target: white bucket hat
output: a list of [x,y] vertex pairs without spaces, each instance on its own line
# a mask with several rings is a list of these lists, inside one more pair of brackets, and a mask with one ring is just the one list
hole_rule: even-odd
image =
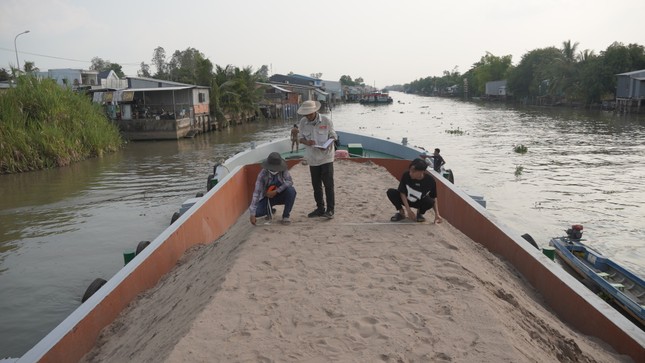
[[319,110],[321,106],[321,102],[310,100],[306,100],[308,101],[304,101],[297,111],[298,115],[307,115],[315,112]]

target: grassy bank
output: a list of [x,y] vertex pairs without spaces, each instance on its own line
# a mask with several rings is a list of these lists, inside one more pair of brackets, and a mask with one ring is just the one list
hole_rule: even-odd
[[20,77],[17,86],[0,93],[0,174],[22,172],[69,165],[70,163],[116,151],[123,143],[117,128],[109,122],[101,108],[95,104],[85,95],[76,93],[61,87],[52,79],[38,80],[32,77]]

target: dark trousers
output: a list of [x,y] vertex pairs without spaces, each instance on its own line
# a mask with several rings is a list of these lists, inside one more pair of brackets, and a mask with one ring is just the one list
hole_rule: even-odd
[[335,205],[334,182],[333,176],[334,172],[333,167],[333,161],[319,166],[310,166],[311,179],[316,205],[319,211],[325,211],[325,204],[323,200],[323,184],[324,186],[324,190],[328,211],[334,211]]
[[292,185],[276,195],[275,197],[271,198],[263,197],[258,203],[256,211],[256,217],[261,217],[267,215],[272,207],[278,205],[285,205],[282,215],[283,218],[289,218],[292,209],[295,201],[296,195],[296,190]]
[[[427,196],[420,200],[413,202],[408,201],[409,206],[412,208],[417,208],[419,214],[423,215],[427,211],[433,208],[434,204],[434,199]],[[391,188],[387,190],[387,194],[388,198],[398,211],[403,208],[403,203],[401,197],[401,193],[396,189]]]

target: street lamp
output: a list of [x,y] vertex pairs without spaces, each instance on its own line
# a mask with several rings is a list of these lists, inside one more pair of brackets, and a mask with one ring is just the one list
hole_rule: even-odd
[[19,63],[18,54],[16,43],[17,37],[23,34],[29,33],[31,31],[27,30],[23,32],[16,35],[14,39],[14,47],[16,56],[17,66],[18,71],[20,71],[20,67]]

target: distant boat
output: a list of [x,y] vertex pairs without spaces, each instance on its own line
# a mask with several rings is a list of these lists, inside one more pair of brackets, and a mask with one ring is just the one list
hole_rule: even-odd
[[393,100],[389,95],[388,93],[378,92],[374,92],[372,93],[364,94],[359,101],[360,104],[389,104],[393,102]]

